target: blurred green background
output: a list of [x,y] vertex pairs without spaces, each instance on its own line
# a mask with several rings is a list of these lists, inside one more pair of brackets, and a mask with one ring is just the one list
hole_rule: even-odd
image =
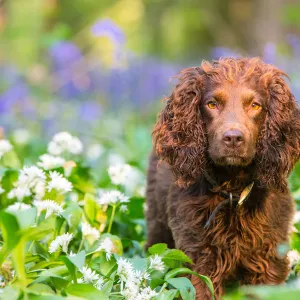
[[299,98],[300,90],[300,78],[298,69],[300,49],[300,1],[292,0],[218,0],[210,1],[188,0],[121,0],[117,1],[107,0],[63,0],[0,0],[0,124],[8,134],[17,128],[25,128],[35,133],[48,136],[60,130],[69,130],[85,136],[100,132],[100,128],[107,117],[123,121],[136,112],[135,118],[137,123],[151,125],[160,106],[160,100],[168,94],[173,84],[170,80],[181,68],[193,65],[199,65],[202,60],[216,58],[223,56],[258,55],[286,71],[292,79],[292,90]]

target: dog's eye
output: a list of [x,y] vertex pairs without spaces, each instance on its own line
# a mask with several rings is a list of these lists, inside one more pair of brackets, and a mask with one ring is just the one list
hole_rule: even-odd
[[218,105],[219,104],[215,101],[211,101],[207,103],[207,106],[211,109],[216,109]]
[[255,110],[259,110],[261,107],[262,106],[258,103],[254,102],[251,104],[252,109]]

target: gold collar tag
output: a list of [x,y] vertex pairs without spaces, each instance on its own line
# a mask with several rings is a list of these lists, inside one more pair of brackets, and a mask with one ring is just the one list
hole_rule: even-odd
[[238,202],[238,204],[240,207],[243,203],[248,197],[253,187],[254,183],[253,181],[252,183],[245,188],[242,192],[240,196],[240,198]]

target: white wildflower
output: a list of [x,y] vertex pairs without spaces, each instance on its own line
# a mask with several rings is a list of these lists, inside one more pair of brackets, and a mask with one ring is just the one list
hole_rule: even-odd
[[89,238],[89,239],[91,242],[92,243],[98,239],[99,239],[100,235],[100,232],[96,228],[91,226],[91,225],[86,222],[82,223],[82,234],[85,238]]
[[15,143],[20,145],[24,145],[28,143],[31,137],[31,134],[29,130],[22,128],[20,128],[13,131],[12,137]]
[[121,294],[125,297],[126,300],[136,300],[139,293],[139,285],[132,281],[128,281],[126,284],[126,288],[122,291],[121,290]]
[[104,284],[104,280],[103,277],[100,276],[98,280],[94,283],[94,287],[98,289],[98,290],[102,290]]
[[99,247],[98,247],[96,251],[102,251],[102,250],[106,252],[106,259],[109,260],[110,260],[112,253],[114,250],[114,245],[111,239],[109,238],[105,238],[101,243]]
[[45,182],[41,181],[39,181],[33,189],[34,193],[35,193],[36,199],[42,199],[45,195],[46,185],[45,187]]
[[53,156],[49,154],[45,154],[39,157],[41,162],[39,162],[36,164],[46,170],[50,170],[55,168],[62,167],[66,160],[58,156]]
[[71,250],[68,256],[71,257],[77,256],[76,255],[76,253],[73,253]]
[[68,246],[70,242],[73,238],[73,234],[66,233],[64,234],[59,236],[54,240],[51,243],[49,249],[49,253],[53,253],[59,250],[61,246],[63,252],[67,253],[68,251]]
[[139,294],[137,295],[136,300],[150,300],[158,295],[158,293],[150,288],[151,287],[144,287],[146,288],[142,288]]
[[14,212],[23,211],[31,208],[31,206],[30,205],[18,202],[17,202],[13,204],[8,206],[6,209],[6,211],[10,212]]
[[51,180],[48,183],[47,187],[48,191],[52,191],[50,190],[54,189],[63,194],[64,194],[71,191],[72,189],[72,184],[67,179],[63,177],[64,176],[56,171],[50,171],[49,175]]
[[17,187],[13,189],[7,194],[8,199],[10,199],[17,198],[20,202],[24,197],[32,195],[31,194],[31,192],[29,188],[27,187]]
[[135,179],[135,172],[134,168],[127,164],[115,164],[117,165],[113,165],[108,168],[108,172],[112,182],[115,184],[120,185],[125,185],[133,181],[131,180]]
[[300,260],[300,256],[299,252],[295,250],[292,250],[287,253],[287,256],[290,263],[290,267],[292,267],[296,265]]
[[111,191],[103,193],[97,201],[100,205],[116,205],[116,204],[129,202],[129,198],[119,191],[115,190],[116,191]]
[[58,216],[60,216],[63,211],[63,209],[61,205],[52,200],[35,200],[33,203],[33,205],[37,207],[38,211],[38,215],[39,214],[44,210],[46,211],[46,215],[45,218],[47,218],[53,214],[55,214]]
[[87,150],[87,158],[92,161],[94,161],[98,159],[103,153],[104,151],[104,147],[100,144],[91,144]]
[[40,182],[44,182],[46,178],[46,176],[43,170],[35,166],[31,166],[29,167],[25,166],[20,172],[20,174],[18,180],[16,184],[18,186],[26,186],[29,188],[33,188]]
[[139,187],[136,191],[137,195],[140,197],[145,197],[146,191],[146,190],[145,186],[143,186]]
[[128,212],[128,208],[127,205],[121,205],[120,207],[120,211],[124,213]]
[[83,277],[82,276],[82,281],[86,283],[93,283],[93,281],[95,281],[99,279],[100,277],[96,272],[91,269],[87,267],[83,267],[80,271],[82,273]]
[[294,216],[294,223],[299,223],[300,221],[300,211],[297,211]]
[[0,140],[0,158],[6,153],[12,150],[13,148],[13,147],[9,141],[7,140]]
[[25,166],[20,172],[19,176],[18,181],[14,183],[15,188],[8,193],[8,198],[16,198],[21,201],[24,197],[33,195],[32,194],[32,192],[37,194],[38,197],[43,197],[44,193],[44,189],[41,187],[44,187],[44,183],[46,178],[44,171],[35,166],[31,166],[29,167]]
[[159,271],[163,272],[165,267],[163,262],[162,261],[161,257],[159,255],[155,254],[154,257],[150,257],[150,266],[149,268]]
[[134,271],[133,266],[128,260],[123,258],[119,258],[117,262],[118,266],[117,273],[120,278],[121,281],[135,281],[132,279],[135,279],[135,275]]
[[83,149],[83,146],[81,142],[78,138],[71,135],[70,133],[66,132],[61,132],[56,134],[55,134],[52,140],[48,145],[48,152],[53,155],[57,156],[63,154],[64,152],[68,152],[76,155],[81,153]]

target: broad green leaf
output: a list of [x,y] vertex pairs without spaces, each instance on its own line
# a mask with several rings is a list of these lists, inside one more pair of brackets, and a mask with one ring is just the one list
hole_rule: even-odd
[[77,203],[73,202],[69,202],[67,206],[61,214],[65,220],[66,220],[71,229],[77,229],[81,221],[82,216],[83,212],[81,208]]
[[211,293],[212,297],[214,297],[214,290],[213,285],[209,277],[203,275],[197,274],[199,273],[194,272],[187,268],[177,268],[168,272],[165,276],[165,280],[167,281],[168,279],[173,278],[179,275],[187,274],[191,274],[198,277],[199,278],[206,284],[209,289]]
[[20,229],[16,216],[4,211],[3,211],[1,212],[0,213],[0,220],[2,231],[2,233],[6,248],[9,251],[13,249],[18,243],[20,239],[19,229],[20,231]]
[[155,298],[157,300],[173,300],[177,294],[178,292],[178,290],[172,289],[170,290],[166,290],[164,291]]
[[184,263],[188,263],[192,264],[193,263],[191,259],[182,251],[177,249],[167,249],[163,254],[163,260],[164,262],[173,261],[178,261]]
[[46,236],[50,233],[54,233],[53,232],[55,228],[56,221],[56,217],[55,216],[51,216],[43,221],[38,226],[30,228],[24,234],[24,238],[25,236],[27,240],[34,240],[34,241],[43,239]]
[[150,254],[154,255],[156,254],[161,255],[164,251],[168,249],[167,244],[163,243],[158,243],[160,244],[156,244],[150,247],[148,250]]
[[180,278],[173,278],[166,280],[167,282],[180,291],[180,294],[183,300],[191,300],[196,299],[196,293],[195,289],[190,280],[184,277]]
[[16,217],[21,230],[24,230],[34,225],[36,220],[37,213],[37,209],[34,207],[22,211],[14,212],[10,213],[13,214],[16,216]]
[[86,217],[92,225],[93,223],[94,225],[95,216],[96,218],[97,210],[96,205],[95,198],[92,194],[86,193],[84,197],[84,212]]
[[20,294],[21,292],[17,286],[6,286],[2,291],[0,298],[2,300],[15,300],[19,299]]
[[4,154],[1,159],[2,161],[3,166],[7,167],[8,168],[13,168],[20,169],[21,167],[21,163],[15,151],[12,150]]
[[54,294],[54,291],[50,288],[51,287],[45,284],[37,283],[35,284],[34,284],[28,287],[27,290],[33,291],[39,293],[45,293]]
[[74,256],[69,256],[67,257],[78,269],[82,269],[84,265],[85,261],[85,257],[86,255],[85,251],[82,251],[80,252]]
[[74,284],[70,286],[65,290],[67,294],[85,298],[91,300],[107,300],[107,299],[102,292],[96,289],[96,288],[89,284]]
[[133,259],[128,259],[129,262],[132,263],[133,266],[135,270],[139,271],[144,272],[146,271],[148,267],[148,263],[147,259],[139,258],[135,258]]

